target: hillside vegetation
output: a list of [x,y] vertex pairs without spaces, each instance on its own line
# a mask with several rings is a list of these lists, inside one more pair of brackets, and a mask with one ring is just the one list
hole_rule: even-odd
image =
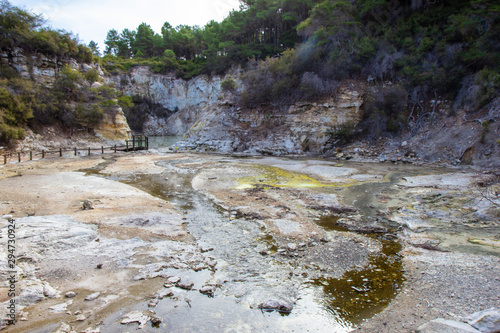
[[[222,73],[232,66],[245,66],[244,85],[245,89],[238,97],[242,106],[254,108],[268,103],[278,109],[298,100],[316,99],[334,93],[340,80],[361,79],[376,85],[376,94],[365,104],[365,130],[374,135],[386,131],[397,131],[410,121],[415,121],[429,110],[429,101],[441,98],[454,101],[451,112],[464,108],[471,112],[481,109],[498,96],[500,83],[500,4],[494,0],[327,0],[323,1],[303,0],[243,0],[239,11],[234,11],[220,23],[212,21],[203,27],[178,26],[174,28],[166,21],[160,34],[155,33],[145,22],[135,30],[109,31],[102,65],[110,71],[126,70],[137,64],[149,65],[157,73],[175,72],[179,77],[188,78],[194,75]],[[377,86],[387,81],[398,84],[391,86]]]
[[[116,105],[131,106],[131,97],[123,96],[113,87],[94,83],[99,80],[99,71],[92,67],[83,73],[67,64],[74,59],[80,63],[91,63],[95,60],[90,48],[80,43],[68,32],[45,28],[41,17],[15,7],[6,1],[0,1],[0,52],[1,56],[0,67],[0,145],[10,144],[15,140],[24,138],[25,128],[31,127],[33,130],[42,125],[61,125],[70,133],[76,130],[91,130],[99,125],[103,118],[105,112],[116,112]],[[43,58],[48,59],[55,73],[52,84],[46,85],[38,84],[33,77],[34,62]],[[22,77],[16,68],[16,60],[20,57],[26,57],[31,78]]]

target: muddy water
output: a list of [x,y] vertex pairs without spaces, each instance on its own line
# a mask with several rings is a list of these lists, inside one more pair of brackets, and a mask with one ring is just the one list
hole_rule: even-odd
[[[401,245],[388,235],[369,235],[382,244],[382,252],[370,256],[368,265],[361,269],[349,270],[341,277],[301,278],[301,273],[315,268],[301,266],[300,262],[282,259],[276,255],[278,247],[274,238],[258,220],[244,218],[226,210],[191,187],[192,180],[199,169],[178,167],[178,161],[163,161],[156,164],[166,169],[162,174],[139,174],[131,176],[112,178],[137,187],[173,204],[185,215],[189,232],[194,236],[198,245],[211,257],[217,261],[217,270],[196,272],[172,270],[172,275],[180,275],[194,282],[196,290],[208,283],[218,286],[213,298],[194,292],[178,291],[175,303],[168,299],[160,301],[154,310],[157,316],[167,319],[161,324],[160,331],[190,332],[195,331],[216,331],[241,332],[260,331],[279,332],[295,330],[308,331],[348,332],[363,320],[371,317],[385,308],[401,289],[404,279],[400,254]],[[262,175],[247,177],[239,180],[241,188],[260,182],[274,186],[295,187],[310,187],[321,193],[337,193],[345,204],[356,207],[364,220],[375,220],[381,210],[402,206],[414,199],[414,194],[396,185],[405,176],[431,174],[445,171],[411,167],[351,165],[361,173],[383,175],[379,181],[351,181],[340,184],[324,183],[311,176],[289,172],[273,166],[256,165],[255,168],[263,170]],[[249,308],[248,304],[256,304],[260,300],[272,299],[275,293],[282,295],[295,303],[292,313],[285,316],[275,312],[269,313]],[[141,302],[119,312],[105,320],[102,332],[115,332],[124,328],[116,322],[123,314],[132,310],[148,310],[147,302]],[[315,222],[327,233],[349,232],[348,228],[337,225],[338,216],[325,216]],[[400,226],[386,219],[377,222],[390,230]],[[203,159],[193,158],[182,163],[204,164]],[[142,331],[155,333],[159,330],[148,325]],[[260,248],[268,249],[269,256],[264,256],[258,252]],[[439,235],[449,234],[449,230],[435,229]],[[225,163],[239,163],[236,159],[223,158]],[[463,251],[467,247],[456,247]]]

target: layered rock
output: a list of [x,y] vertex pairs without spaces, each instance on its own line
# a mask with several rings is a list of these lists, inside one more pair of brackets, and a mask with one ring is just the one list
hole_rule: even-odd
[[117,106],[113,113],[104,113],[104,118],[99,127],[94,130],[97,136],[103,139],[115,141],[120,140],[126,140],[130,138],[131,130],[129,126],[126,118],[122,108]]
[[340,89],[337,96],[314,102],[301,102],[293,104],[284,111],[278,111],[269,107],[253,110],[239,109],[231,100],[231,96],[224,92],[221,87],[224,77],[199,76],[188,81],[166,75],[154,74],[146,67],[139,66],[131,70],[130,73],[110,78],[124,93],[149,98],[151,102],[159,104],[172,113],[167,117],[160,117],[150,114],[144,125],[145,135],[185,135],[186,139],[179,147],[201,151],[214,151],[226,153],[235,152],[242,152],[279,155],[286,154],[300,154],[305,153],[318,154],[331,147],[329,133],[343,125],[359,123],[362,117],[360,109],[363,102],[363,87],[348,83],[344,84]]
[[[353,86],[345,86],[336,98],[328,98],[320,102],[308,102],[296,103],[283,112],[278,112],[268,109],[246,110],[240,109],[229,103],[221,103],[200,109],[195,121],[186,133],[187,138],[184,143],[179,143],[180,147],[197,150],[216,151],[225,153],[240,152],[275,155],[294,154],[319,154],[332,147],[331,142],[331,132],[346,124],[356,125],[361,121],[362,115],[360,108],[363,102],[362,93],[360,89]],[[175,116],[176,122],[183,118],[184,113],[192,115],[186,118],[192,119],[193,114],[192,110],[182,110]]]
[[13,53],[10,59],[6,53],[0,53],[0,62],[11,65],[19,74],[23,79],[31,79],[40,84],[46,86],[52,86],[55,82],[58,71],[65,65],[69,65],[73,68],[78,70],[84,72],[94,68],[98,70],[102,76],[104,74],[97,63],[93,64],[89,64],[79,63],[73,59],[62,60],[55,58],[51,58],[41,54],[32,54],[28,55],[24,53],[22,49],[16,49]]
[[196,107],[201,108],[216,102],[221,92],[221,78],[216,76],[210,78],[206,76],[198,76],[187,81],[170,75],[153,74],[148,66],[138,66],[131,69],[130,73],[111,77],[110,80],[125,93],[129,95],[137,95],[149,97],[152,102],[161,104],[165,109],[174,110],[184,109],[190,107]]

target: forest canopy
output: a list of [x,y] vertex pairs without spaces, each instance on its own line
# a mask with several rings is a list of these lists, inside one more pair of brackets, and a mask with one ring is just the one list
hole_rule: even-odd
[[[103,65],[110,71],[126,70],[137,64],[149,65],[153,71],[160,73],[177,73],[178,77],[187,78],[200,74],[222,74],[232,66],[244,66],[254,61],[279,58],[287,51],[282,68],[287,72],[279,75],[283,92],[290,88],[297,89],[313,76],[325,82],[350,78],[368,78],[373,81],[392,80],[403,82],[412,89],[415,100],[430,93],[456,96],[463,85],[464,78],[484,72],[476,81],[487,81],[479,84],[498,87],[500,59],[500,4],[493,0],[255,0],[241,1],[240,9],[233,11],[221,22],[211,21],[203,27],[180,25],[174,28],[166,21],[160,32],[154,32],[147,23],[142,23],[136,30],[108,31]],[[262,69],[269,68],[269,64],[262,64]]]

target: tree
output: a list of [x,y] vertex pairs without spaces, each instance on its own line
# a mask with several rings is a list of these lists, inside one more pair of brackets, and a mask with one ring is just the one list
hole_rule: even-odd
[[92,52],[93,55],[100,57],[101,55],[100,50],[99,52],[99,47],[97,43],[95,41],[91,40],[88,45],[88,46]]
[[154,32],[150,26],[145,23],[139,24],[135,38],[131,44],[132,52],[137,55],[139,53],[148,58],[153,56],[154,52]]
[[128,29],[124,29],[121,33],[119,37],[119,39],[117,43],[118,50],[117,55],[126,58],[130,58],[132,55],[132,45],[134,41],[136,34],[136,32],[132,30],[132,31]]
[[104,52],[104,54],[109,55],[117,55],[118,53],[118,44],[120,39],[117,31],[118,30],[112,29],[108,31],[105,42],[106,46],[106,48]]

